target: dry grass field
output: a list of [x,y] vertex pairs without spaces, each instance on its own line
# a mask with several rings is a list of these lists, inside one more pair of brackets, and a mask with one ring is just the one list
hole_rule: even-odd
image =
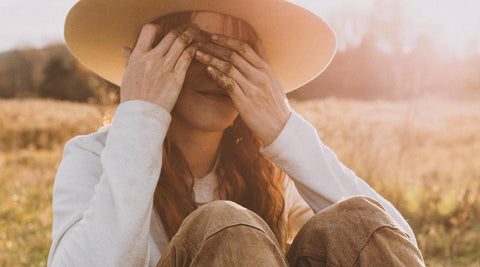
[[[318,129],[321,139],[336,152],[341,160],[400,210],[413,228],[425,259],[429,266],[480,266],[480,115],[480,102],[450,102],[446,100],[423,99],[400,102],[363,102],[348,100],[327,99],[304,102],[291,102],[292,106]],[[93,105],[46,100],[0,100],[0,266],[46,266],[52,224],[51,201],[54,176],[61,158],[64,142],[76,135],[92,132],[103,124],[105,108]]]

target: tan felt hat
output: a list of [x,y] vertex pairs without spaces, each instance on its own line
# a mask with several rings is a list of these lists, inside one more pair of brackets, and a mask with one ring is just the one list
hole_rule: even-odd
[[284,0],[81,0],[69,11],[65,24],[65,40],[72,53],[87,67],[100,76],[119,86],[125,69],[124,58],[121,49],[125,45],[133,48],[143,25],[168,14],[187,11],[206,11],[222,13],[244,20],[253,27],[262,41],[270,64],[287,92],[297,89],[317,76],[326,68],[331,61],[336,51],[336,40],[335,33],[328,24],[316,15],[305,9]]

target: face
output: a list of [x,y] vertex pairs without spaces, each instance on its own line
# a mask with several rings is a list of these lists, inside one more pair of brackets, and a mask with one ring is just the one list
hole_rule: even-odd
[[[238,113],[232,100],[226,95],[222,95],[225,90],[207,76],[206,66],[194,59],[191,64],[187,72],[183,87],[176,104],[172,111],[172,119],[177,123],[181,123],[188,127],[210,132],[217,131],[222,131],[232,124]],[[242,39],[232,27],[228,27],[229,23],[225,23],[226,16],[220,14],[207,12],[195,12],[192,18],[192,22],[198,25],[201,30],[213,34],[218,34],[227,35],[238,39]],[[216,94],[215,92],[222,92],[222,94]],[[200,39],[205,37],[198,37]]]

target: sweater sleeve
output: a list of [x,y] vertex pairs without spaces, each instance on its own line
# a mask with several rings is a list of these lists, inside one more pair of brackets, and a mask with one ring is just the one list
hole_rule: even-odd
[[171,118],[170,114],[159,106],[145,101],[135,100],[125,102],[119,105],[113,122],[108,132],[104,128],[91,135],[75,137],[65,145],[63,158],[56,175],[54,184],[52,205],[54,217],[51,246],[48,259],[48,266],[149,266],[149,235],[154,193],[161,169],[162,157],[162,146]]
[[353,196],[360,195],[370,197],[376,200],[385,208],[387,213],[392,217],[402,230],[408,234],[411,238],[413,243],[417,245],[413,231],[406,221],[390,202],[385,199],[377,193],[366,183],[362,180],[352,171],[346,167],[339,161],[334,152],[322,143],[315,128],[307,121],[293,110],[292,113],[282,131],[272,144],[267,147],[261,147],[260,152],[286,173],[294,182],[298,191],[305,201],[308,203],[315,213],[332,204],[346,199]]

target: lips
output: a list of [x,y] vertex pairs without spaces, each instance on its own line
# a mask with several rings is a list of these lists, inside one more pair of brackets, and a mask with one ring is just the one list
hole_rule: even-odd
[[217,91],[207,90],[205,91],[197,91],[198,94],[208,99],[215,101],[225,102],[226,101],[231,101],[229,95],[223,91]]
[[226,92],[222,91],[204,90],[206,91],[198,91],[198,93],[205,94],[210,94],[219,96],[223,96],[228,97],[228,94]]

